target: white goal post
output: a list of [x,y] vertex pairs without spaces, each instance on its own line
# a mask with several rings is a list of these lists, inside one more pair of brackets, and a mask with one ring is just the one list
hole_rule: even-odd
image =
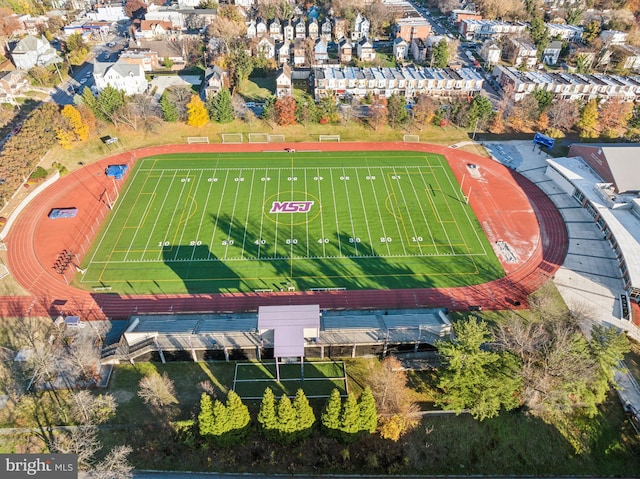
[[319,141],[322,142],[340,142],[340,135],[319,135]]
[[241,133],[228,133],[226,134],[221,134],[222,139],[222,143],[228,144],[239,143],[243,143],[243,134]]
[[406,134],[403,136],[403,140],[404,142],[419,143],[420,141],[419,135],[411,134]]
[[270,134],[266,133],[248,133],[248,142],[251,143],[269,143]]
[[276,135],[269,135],[269,142],[274,143],[284,143],[285,141],[285,135],[278,134]]
[[210,137],[187,137],[187,142],[188,144],[199,143],[203,143],[208,144],[210,143],[209,138]]

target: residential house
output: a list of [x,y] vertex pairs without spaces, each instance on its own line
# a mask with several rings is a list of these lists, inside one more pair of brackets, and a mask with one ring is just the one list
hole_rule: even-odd
[[281,42],[283,39],[282,28],[280,20],[276,17],[269,26],[269,36],[276,42]]
[[211,9],[182,9],[181,12],[184,16],[185,28],[195,30],[201,30],[205,28],[213,22],[217,16],[217,10]]
[[331,42],[332,40],[332,24],[331,20],[327,17],[322,23],[320,29],[320,35],[326,40],[324,41]]
[[616,45],[612,47],[612,59],[618,68],[624,70],[628,70],[637,72],[640,71],[640,48],[630,45]]
[[185,16],[182,11],[163,6],[159,6],[151,2],[147,7],[147,11],[145,15],[145,20],[154,21],[169,21],[174,28],[182,29],[186,28],[186,21]]
[[558,41],[554,41],[549,43],[543,52],[542,59],[543,63],[550,65],[557,65],[558,61],[562,48],[562,42]]
[[306,38],[306,25],[305,21],[303,17],[299,17],[294,21],[295,35],[295,39],[299,38],[303,39]]
[[411,99],[421,94],[439,97],[445,97],[464,96],[469,98],[481,91],[484,79],[479,73],[472,69],[465,68],[455,71],[450,69],[420,68],[413,67],[405,68],[389,68],[325,67],[314,70],[314,91],[315,99],[319,100],[324,97],[352,97],[361,98],[368,95],[389,97],[393,95],[402,96]]
[[204,80],[201,85],[200,90],[200,95],[204,102],[209,98],[215,96],[224,87],[229,87],[229,76],[227,71],[216,65],[206,69],[205,72]]
[[422,17],[409,17],[403,18],[397,20],[394,26],[394,32],[396,37],[401,37],[409,44],[413,38],[425,38],[431,34],[431,25],[429,21]]
[[506,43],[505,48],[503,53],[506,59],[512,63],[516,67],[524,66],[527,68],[534,68],[537,63],[537,50],[535,46],[530,43],[514,38],[510,38],[510,40]]
[[333,35],[334,41],[339,42],[342,38],[347,36],[348,28],[348,20],[341,18],[333,18]]
[[38,35],[41,30],[48,28],[49,17],[42,15],[34,17],[28,14],[18,16],[19,21],[23,27],[23,31],[30,35]]
[[62,62],[62,60],[58,55],[58,53],[44,37],[39,37],[28,35],[17,43],[11,52],[11,56],[14,64],[18,69],[28,70],[36,66],[47,66],[56,63]]
[[457,27],[458,29],[460,22],[466,19],[482,20],[482,16],[481,14],[471,10],[453,9],[449,16],[449,22]]
[[277,59],[278,63],[283,64],[287,64],[290,62],[290,58],[291,48],[290,50],[291,43],[288,41],[286,41],[281,44],[277,46]]
[[418,63],[425,63],[427,58],[427,47],[426,43],[423,39],[415,38],[411,40],[410,48],[414,61]]
[[127,63],[121,59],[114,63],[108,62],[95,62],[93,74],[96,90],[100,91],[109,86],[125,92],[127,95],[142,94],[147,90],[148,84],[142,66],[138,64],[131,64]]
[[319,36],[319,26],[317,18],[313,18],[309,21],[308,30],[308,36],[314,40],[316,40]]
[[350,40],[344,37],[339,43],[339,57],[340,63],[346,64],[351,62],[353,58],[353,46]]
[[135,46],[131,46],[122,52],[120,56],[120,60],[129,64],[137,64],[141,65],[144,71],[153,71],[163,68],[164,61],[168,60],[172,63],[171,70],[176,71],[183,70],[186,66],[186,62],[182,50],[176,42],[169,42],[162,40],[157,41],[137,41]]
[[293,87],[291,69],[289,65],[283,65],[279,71],[276,77],[276,97],[291,96],[293,93]]
[[305,44],[304,39],[297,38],[294,40],[293,53],[293,63],[295,67],[303,66],[306,62],[306,57]]
[[255,0],[234,0],[234,4],[242,7],[246,9],[248,9],[252,7],[255,3]]
[[316,43],[314,47],[314,63],[317,65],[321,65],[327,63],[329,58],[327,48],[327,43],[321,37]]
[[593,99],[604,100],[612,98],[617,98],[623,101],[635,102],[640,100],[640,77],[596,74],[586,75],[535,71],[531,72],[527,71],[522,72],[513,67],[496,66],[493,71],[493,75],[498,83],[506,90],[512,91],[513,100],[518,101],[537,90],[543,90],[551,92],[554,98],[572,101],[581,101],[585,102]]
[[267,26],[266,22],[262,19],[258,19],[257,23],[256,24],[256,37],[261,37],[267,34],[268,29]]
[[15,96],[26,90],[29,86],[29,83],[25,76],[24,72],[17,70],[11,71],[0,71],[0,103],[4,103],[17,104]]
[[614,30],[603,30],[600,34],[600,38],[603,44],[608,46],[613,45],[619,45],[627,43],[628,33]]
[[285,24],[283,28],[283,37],[285,41],[290,42],[295,38],[295,28],[291,20],[292,19],[288,19]]
[[262,36],[258,41],[255,48],[255,55],[262,55],[268,59],[273,59],[275,56],[275,42],[271,37],[267,36]]
[[578,26],[566,24],[546,23],[545,25],[548,30],[548,37],[552,39],[557,39],[572,42],[577,42],[581,41],[584,30],[582,26]]
[[355,42],[360,40],[365,37],[368,37],[370,32],[370,22],[358,12],[352,29],[351,30],[351,40]]
[[136,20],[133,22],[134,34],[135,39],[145,39],[149,40],[154,39],[159,39],[176,40],[179,29],[176,28],[168,21],[140,20]]
[[256,38],[257,36],[256,24],[255,20],[251,19],[247,24],[247,28],[246,37],[249,39]]
[[373,44],[368,38],[362,38],[357,44],[357,55],[359,60],[362,61],[369,62],[375,60],[376,54]]
[[498,44],[491,40],[486,40],[482,45],[478,52],[480,56],[485,62],[487,64],[491,66],[498,64],[500,60],[502,51]]
[[467,40],[472,40],[483,41],[489,39],[497,39],[504,36],[518,36],[524,34],[528,28],[528,24],[521,22],[506,22],[498,20],[485,20],[465,19],[460,22],[458,29],[459,33]]
[[307,17],[310,22],[313,18],[314,19],[318,20],[320,13],[319,8],[315,5],[311,5],[308,10],[307,13]]
[[399,36],[394,39],[393,44],[393,54],[395,59],[402,61],[408,59],[409,45],[403,38]]

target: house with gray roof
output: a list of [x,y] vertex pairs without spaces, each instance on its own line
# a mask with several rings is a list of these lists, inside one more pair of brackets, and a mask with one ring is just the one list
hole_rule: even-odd
[[17,43],[11,53],[14,64],[17,69],[28,70],[36,66],[47,66],[56,63],[60,63],[62,60],[56,51],[45,38],[28,35]]
[[130,64],[120,59],[116,62],[95,62],[93,75],[96,88],[99,92],[108,86],[124,91],[127,95],[142,94],[147,90],[148,84],[142,65],[138,64]]

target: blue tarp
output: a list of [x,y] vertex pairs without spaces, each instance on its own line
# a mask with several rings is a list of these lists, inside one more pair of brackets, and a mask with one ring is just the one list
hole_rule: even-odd
[[128,168],[128,166],[126,165],[111,165],[107,167],[105,172],[108,177],[113,177],[116,179],[121,179],[124,175]]
[[51,210],[48,216],[51,219],[68,218],[72,218],[76,216],[78,209],[74,207],[67,208],[55,208]]

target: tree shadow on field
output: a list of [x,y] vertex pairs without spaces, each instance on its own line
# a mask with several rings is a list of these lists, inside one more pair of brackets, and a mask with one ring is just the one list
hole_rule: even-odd
[[242,281],[237,274],[227,267],[225,263],[214,256],[207,245],[175,245],[163,247],[162,253],[164,262],[183,282],[186,290],[191,294],[201,294],[214,292],[237,291],[242,290]]

